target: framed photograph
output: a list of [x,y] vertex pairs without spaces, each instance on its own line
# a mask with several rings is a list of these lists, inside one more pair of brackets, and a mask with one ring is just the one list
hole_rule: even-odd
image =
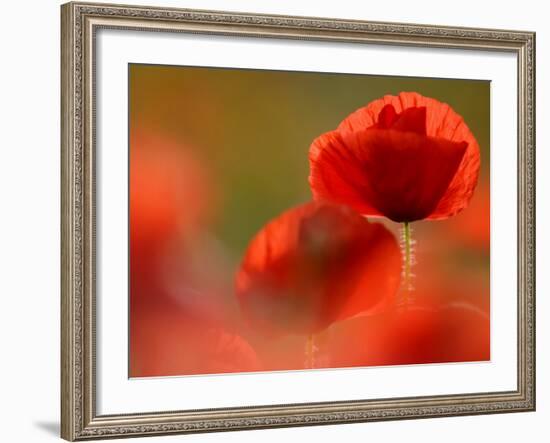
[[62,5],[62,438],[74,440],[528,411],[535,410],[535,34],[526,32],[82,3]]

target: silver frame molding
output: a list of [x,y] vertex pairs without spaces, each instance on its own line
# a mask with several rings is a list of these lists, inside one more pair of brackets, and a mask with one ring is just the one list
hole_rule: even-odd
[[[535,33],[529,32],[463,28],[280,16],[82,3],[61,5],[62,142],[61,169],[61,260],[62,264],[61,287],[61,436],[69,441],[105,438],[343,423],[527,411],[535,411]],[[469,394],[247,407],[100,416],[96,414],[95,363],[95,144],[94,133],[95,101],[94,44],[96,31],[101,28],[169,32],[181,32],[274,38],[470,49],[511,52],[517,55],[518,67],[518,381],[516,391]]]

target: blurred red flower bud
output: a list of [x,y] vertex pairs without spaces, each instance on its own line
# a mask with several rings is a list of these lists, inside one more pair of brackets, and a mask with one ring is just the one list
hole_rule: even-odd
[[313,202],[290,209],[264,226],[249,245],[236,278],[236,291],[243,313],[253,326],[267,334],[287,333],[310,334],[318,332],[337,320],[372,310],[382,303],[392,300],[399,285],[400,275],[400,252],[395,238],[383,225],[371,223],[348,207]]
[[211,215],[214,196],[210,176],[206,168],[193,152],[181,144],[150,132],[133,130],[130,134],[130,186],[129,201],[130,223],[130,270],[132,298],[144,296],[160,295],[159,284],[165,259],[170,245],[175,243],[194,233],[196,229]]
[[258,371],[262,368],[255,352],[247,341],[236,330],[225,324],[205,317],[198,317],[191,315],[183,308],[175,302],[165,299],[160,304],[157,300],[131,305],[132,324],[130,330],[130,377],[141,377]]
[[378,315],[361,318],[356,318],[336,324],[331,330],[331,340],[325,352],[329,353],[332,366],[340,367],[373,366],[477,361],[486,361],[490,359],[490,321],[488,312],[466,301],[425,300],[405,309],[388,310]]

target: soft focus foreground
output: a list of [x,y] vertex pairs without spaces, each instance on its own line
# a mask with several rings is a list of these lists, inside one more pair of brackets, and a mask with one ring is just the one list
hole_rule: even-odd
[[[489,85],[485,82],[167,67],[131,65],[130,76],[130,376],[136,377],[489,360],[489,297],[490,196],[489,189]],[[352,111],[385,94],[393,94],[410,89],[451,104],[462,115],[479,143],[481,164],[478,186],[468,207],[452,218],[441,222],[421,221],[413,223],[413,237],[416,241],[412,302],[405,308],[394,302],[400,278],[399,224],[374,218],[368,221],[339,207],[313,205],[308,184],[308,148],[317,135],[330,131]]]

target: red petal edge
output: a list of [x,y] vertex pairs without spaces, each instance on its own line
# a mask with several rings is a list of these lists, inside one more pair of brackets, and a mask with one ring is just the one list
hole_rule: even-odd
[[342,121],[338,128],[339,131],[352,131],[363,130],[378,124],[380,114],[387,105],[392,105],[397,114],[401,113],[408,108],[417,107],[426,107],[426,132],[428,136],[442,138],[454,142],[467,142],[468,146],[456,173],[447,190],[432,213],[426,218],[430,220],[444,219],[453,216],[465,208],[468,204],[476,187],[479,174],[480,160],[479,144],[461,116],[456,113],[449,105],[429,97],[425,97],[415,92],[401,92],[398,96],[387,95],[380,99],[373,101],[366,106],[355,111]]

